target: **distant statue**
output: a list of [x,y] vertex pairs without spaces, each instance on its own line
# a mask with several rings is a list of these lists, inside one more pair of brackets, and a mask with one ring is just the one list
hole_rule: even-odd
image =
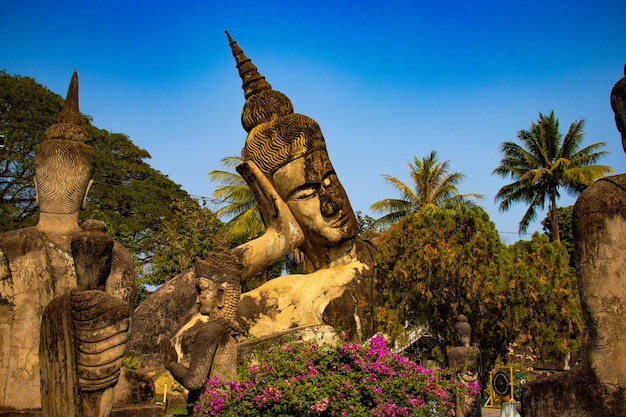
[[160,344],[164,365],[176,380],[189,391],[187,402],[189,404],[188,413],[192,414],[192,405],[204,391],[204,385],[207,378],[218,377],[222,380],[235,380],[237,363],[237,336],[243,333],[236,320],[237,306],[241,292],[241,265],[237,257],[224,247],[220,246],[212,251],[207,261],[196,259],[195,266],[198,312],[209,320],[199,321],[187,331],[188,335],[182,337],[190,339],[184,343],[189,351],[190,360],[187,366],[178,362],[178,353],[167,338],[161,339]]
[[[449,369],[453,371],[458,382],[465,385],[472,383],[478,384],[478,380],[482,365],[482,358],[480,350],[474,346],[470,346],[472,329],[465,315],[459,315],[455,326],[458,340],[460,345],[453,348],[448,352],[448,363]],[[481,417],[481,398],[480,393],[473,395],[468,394],[461,396],[457,396],[455,408],[457,417]]]
[[[66,101],[57,123],[48,128],[45,141],[38,145],[35,152],[35,183],[40,214],[37,226],[0,233],[0,410],[31,410],[42,408],[41,391],[52,390],[54,398],[60,385],[48,379],[41,382],[40,362],[50,363],[51,357],[39,359],[41,317],[49,303],[64,295],[68,301],[73,290],[93,288],[87,281],[98,278],[97,291],[107,296],[85,299],[89,311],[106,310],[110,297],[123,303],[126,319],[133,302],[134,292],[134,266],[131,255],[117,242],[110,242],[110,253],[106,255],[108,266],[95,266],[90,260],[86,271],[72,254],[72,242],[84,232],[78,224],[78,213],[85,204],[95,167],[95,154],[87,142],[87,133],[81,125],[82,119],[78,105],[78,77],[75,71],[69,87]],[[73,342],[68,334],[45,334],[68,348]],[[90,329],[76,329],[77,344],[86,348],[93,340],[82,342],[80,338],[88,337]],[[68,332],[73,331],[74,321],[69,313],[64,323]],[[74,351],[58,352],[65,359],[70,360]],[[79,355],[77,362],[80,370],[82,359],[92,357]],[[71,388],[77,390],[85,388],[85,384]],[[85,366],[95,365],[88,358]],[[53,365],[59,369],[64,362]],[[101,326],[92,322],[88,327]],[[129,324],[122,319],[122,327]],[[103,347],[103,342],[92,346]]]
[[[295,326],[327,325],[345,331],[353,338],[368,338],[375,330],[370,310],[375,280],[374,260],[376,255],[373,246],[357,237],[358,223],[347,196],[329,159],[324,138],[318,124],[311,118],[294,112],[292,104],[288,97],[273,89],[232,38],[227,34],[242,84],[246,101],[242,113],[242,124],[248,134],[242,154],[245,161],[238,169],[251,187],[284,201],[304,235],[304,241],[297,246],[281,248],[273,259],[243,256],[243,262],[250,270],[266,267],[297,247],[304,253],[308,262],[309,274],[274,279],[253,291],[243,295],[240,307],[241,318],[252,334],[259,337],[286,330]],[[247,174],[250,166],[257,167],[264,177],[264,185],[259,186],[260,176]],[[259,207],[274,202],[257,194]],[[271,310],[258,309],[271,304]]]
[[[602,177],[583,192],[574,205],[572,220],[574,239],[574,261],[576,269],[582,309],[589,336],[589,344],[583,349],[581,362],[568,371],[525,384],[522,397],[523,413],[525,417],[565,417],[626,416],[626,301],[626,199],[626,174]],[[626,76],[617,81],[611,92],[611,104],[615,114],[615,121],[624,146],[626,134],[625,128]]]

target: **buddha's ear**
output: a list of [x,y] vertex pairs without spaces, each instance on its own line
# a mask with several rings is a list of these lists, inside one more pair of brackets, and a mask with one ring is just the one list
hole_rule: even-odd
[[39,205],[38,196],[37,181],[36,175],[34,175],[33,178],[36,195],[35,196],[35,206],[38,207]]
[[218,290],[217,299],[218,297],[217,306],[221,309],[224,305],[225,304],[226,292],[224,288],[219,288]]
[[90,179],[84,194],[84,197],[82,202],[81,209],[85,210],[87,207],[87,196],[90,189],[93,183],[93,179]]

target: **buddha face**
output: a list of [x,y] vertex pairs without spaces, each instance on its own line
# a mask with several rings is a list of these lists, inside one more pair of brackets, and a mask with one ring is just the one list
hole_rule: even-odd
[[315,247],[331,247],[354,237],[358,230],[357,221],[346,194],[330,162],[327,152],[323,150],[317,150],[294,160],[277,170],[272,177],[272,181],[277,191],[287,204],[303,231],[308,245]]
[[218,307],[223,306],[224,290],[219,283],[203,277],[199,277],[197,280],[196,286],[198,294],[196,302],[199,306],[199,312],[204,315],[208,316],[213,314],[217,311]]

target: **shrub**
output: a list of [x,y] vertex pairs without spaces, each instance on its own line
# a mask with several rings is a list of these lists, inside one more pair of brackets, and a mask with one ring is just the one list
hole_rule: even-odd
[[239,381],[221,381],[216,378],[207,381],[207,389],[193,409],[196,416],[391,416],[454,416],[454,396],[468,391],[478,393],[478,385],[465,386],[459,385],[443,370],[427,369],[399,355],[390,353],[382,336],[376,336],[368,343],[361,345],[345,341],[336,345],[319,345],[312,342],[294,341],[258,354],[253,364],[246,364],[240,368]]

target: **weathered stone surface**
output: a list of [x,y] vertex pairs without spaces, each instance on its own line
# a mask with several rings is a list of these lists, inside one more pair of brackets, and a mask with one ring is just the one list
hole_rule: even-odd
[[145,405],[152,406],[156,404],[155,391],[154,383],[152,379],[138,372],[122,368],[118,383],[115,387],[113,396],[114,400],[113,405],[114,408],[127,408],[131,406],[141,406]]
[[195,287],[194,272],[191,268],[165,283],[136,308],[133,314],[132,330],[128,345],[127,355],[138,357],[140,364],[140,372],[153,376],[162,374],[165,370],[158,347],[159,341],[161,337],[169,339],[173,338],[181,327],[182,327],[198,312],[196,303],[197,293]]

